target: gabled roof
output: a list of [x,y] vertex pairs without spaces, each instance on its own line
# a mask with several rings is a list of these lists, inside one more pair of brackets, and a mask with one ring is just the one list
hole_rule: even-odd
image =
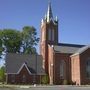
[[27,54],[29,55],[23,54],[18,54],[12,53],[8,53],[6,56],[6,73],[11,74],[9,73],[16,74],[17,74],[18,71],[25,62],[28,68],[32,74],[39,74],[37,75],[41,74],[45,74],[45,72],[43,68],[42,67],[42,60],[43,62],[42,57],[41,55],[31,55]]
[[85,45],[72,44],[62,43],[57,44],[59,45],[54,45],[54,51],[58,53],[64,53],[73,54],[74,53],[81,48],[85,46]]
[[90,49],[90,45],[86,45],[88,46],[85,46],[76,51],[72,56],[71,54],[71,57],[82,53],[88,49],[89,47]]
[[24,62],[20,68],[19,69],[17,73],[18,75],[20,73],[23,68],[24,66],[30,75],[32,74],[30,69],[28,67],[26,63]]

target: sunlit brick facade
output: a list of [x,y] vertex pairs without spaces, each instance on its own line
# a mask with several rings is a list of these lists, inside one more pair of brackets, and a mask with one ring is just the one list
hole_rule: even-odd
[[[89,84],[90,82],[89,78],[86,78],[86,73],[88,72],[89,75],[90,70],[87,71],[86,68],[86,64],[87,60],[90,56],[90,53],[89,46],[84,45],[70,44],[62,43],[58,43],[58,31],[59,33],[58,26],[58,20],[57,16],[55,19],[53,16],[51,5],[51,3],[49,3],[48,8],[47,15],[46,13],[45,18],[42,19],[41,24],[41,29],[40,33],[41,31],[40,44],[40,54],[42,55],[43,59],[43,67],[48,75],[49,75],[50,84],[64,84],[64,81],[67,81],[69,85],[70,84],[78,84],[76,85],[85,84]],[[89,65],[87,69],[89,68],[90,69]]]

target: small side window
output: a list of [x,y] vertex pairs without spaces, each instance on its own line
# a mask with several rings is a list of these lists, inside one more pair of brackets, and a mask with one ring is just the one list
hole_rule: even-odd
[[22,82],[26,82],[26,76],[24,74],[22,77]]

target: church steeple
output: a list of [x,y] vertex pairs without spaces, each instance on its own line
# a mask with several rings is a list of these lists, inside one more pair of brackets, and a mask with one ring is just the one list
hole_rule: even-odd
[[49,2],[48,5],[48,9],[44,17],[41,21],[41,31],[40,46],[40,54],[42,55],[43,59],[43,68],[45,69],[46,73],[49,73],[49,69],[48,64],[49,66],[48,55],[48,45],[54,45],[58,44],[58,18],[56,17],[55,19],[53,16],[51,4],[51,2]]
[[52,8],[51,3],[49,0],[48,7],[47,12],[46,12],[44,17],[41,21],[41,25],[42,27],[43,23],[46,23],[44,22],[49,23],[52,21],[54,25],[55,23],[57,25],[58,24],[58,20],[57,15],[55,19],[53,16]]
[[47,22],[49,22],[53,19],[53,15],[52,11],[51,2],[49,1],[47,13]]

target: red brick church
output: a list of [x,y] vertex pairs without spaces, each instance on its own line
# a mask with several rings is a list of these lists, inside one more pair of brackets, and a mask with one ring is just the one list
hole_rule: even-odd
[[63,43],[58,43],[58,18],[53,18],[52,8],[51,7],[51,3],[49,3],[47,13],[45,16],[41,21],[41,28],[40,33],[41,31],[40,44],[40,55],[31,55],[13,54],[7,54],[6,59],[6,77],[7,83],[33,83],[33,81],[36,83],[40,83],[40,78],[45,75],[48,75],[49,77],[49,83],[52,84],[63,84],[62,82],[65,80],[69,82],[72,82],[79,85],[84,84],[90,84],[90,46],[86,45],[69,44]]

